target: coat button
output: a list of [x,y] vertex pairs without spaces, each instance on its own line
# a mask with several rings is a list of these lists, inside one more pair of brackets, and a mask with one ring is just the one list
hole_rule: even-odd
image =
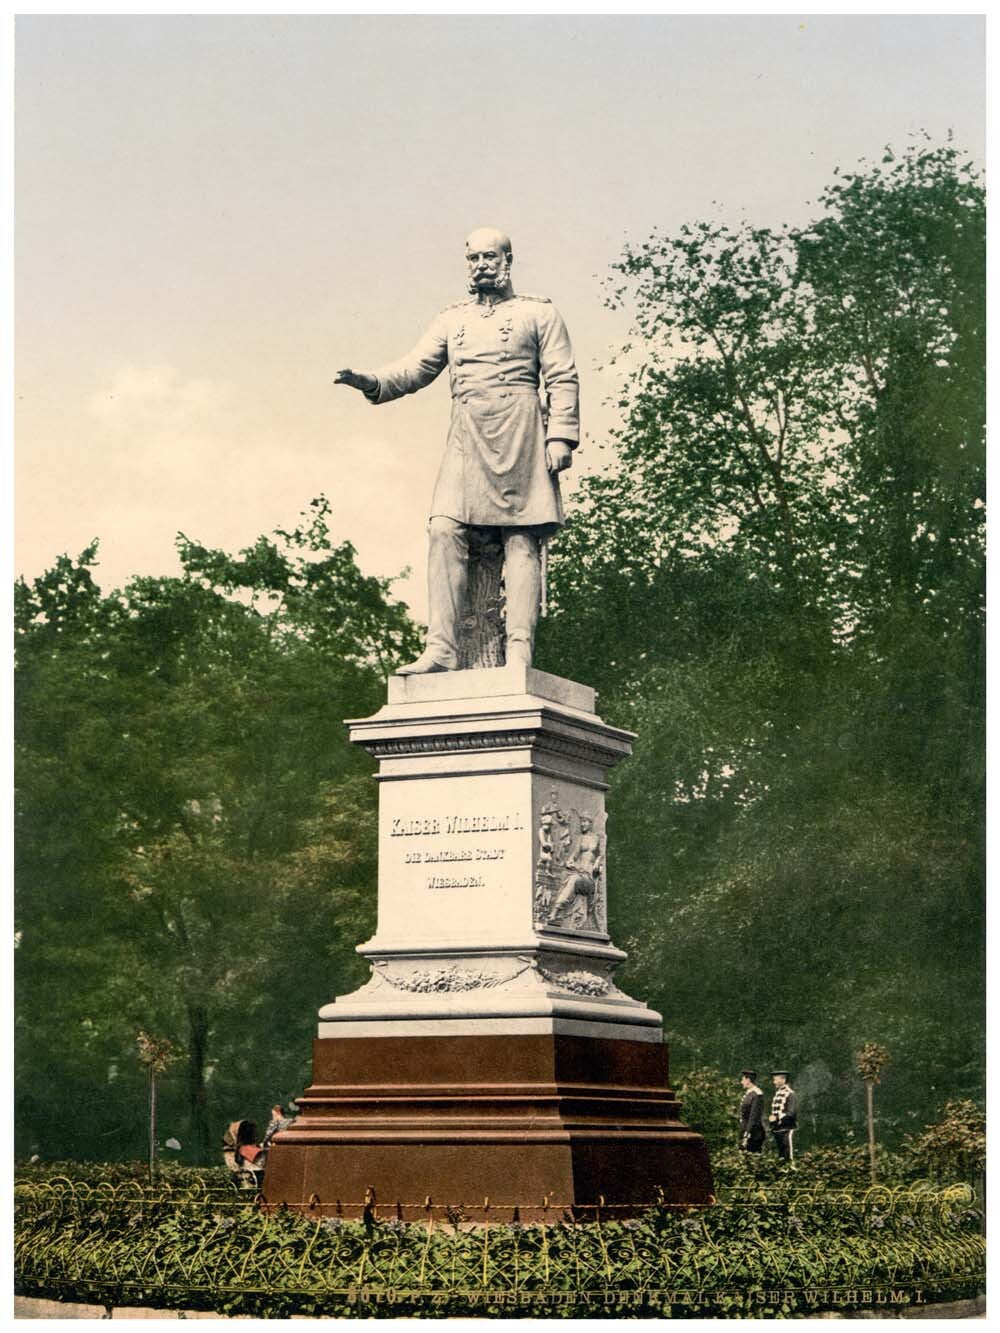
[[501,372],[498,377],[501,382],[505,381],[507,379],[506,378],[505,374]]
[[464,364],[464,358],[460,356],[455,359],[455,363],[458,365]]

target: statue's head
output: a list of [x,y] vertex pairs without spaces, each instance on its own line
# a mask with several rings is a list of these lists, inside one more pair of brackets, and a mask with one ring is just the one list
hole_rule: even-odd
[[494,228],[481,228],[471,232],[466,241],[466,258],[468,269],[469,291],[474,294],[482,293],[502,295],[511,292],[510,271],[513,257],[510,239],[506,234]]

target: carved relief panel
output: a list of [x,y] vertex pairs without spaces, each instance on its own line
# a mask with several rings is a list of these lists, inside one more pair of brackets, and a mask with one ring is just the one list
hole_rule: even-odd
[[605,831],[606,818],[601,794],[584,789],[553,786],[537,808],[534,882],[533,889],[535,928],[556,929],[585,934],[607,934],[606,904]]

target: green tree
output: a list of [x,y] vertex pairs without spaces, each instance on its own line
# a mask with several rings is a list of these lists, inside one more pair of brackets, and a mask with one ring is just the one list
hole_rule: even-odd
[[889,1054],[886,1048],[876,1043],[867,1042],[856,1055],[856,1070],[865,1085],[868,1144],[870,1172],[872,1183],[876,1184],[876,1155],[874,1097],[874,1086],[880,1083],[882,1070],[889,1061]]
[[[299,1091],[307,1077],[310,1029],[319,1004],[362,978],[353,950],[374,910],[374,785],[366,779],[366,761],[348,748],[342,719],[378,707],[384,670],[416,648],[413,628],[385,582],[360,575],[350,545],[331,543],[326,501],[319,500],[301,527],[231,558],[180,538],[182,577],[132,580],[123,591],[101,597],[91,575],[94,547],[18,592],[18,927],[19,1115],[25,1134],[47,1150],[101,1156],[132,1149],[134,1134],[126,1107],[136,1095],[125,1055],[138,1027],[154,1030],[186,1050],[186,1105],[172,1104],[164,1087],[164,1115],[184,1116],[193,1159],[209,1158],[213,1123]],[[44,1093],[55,1077],[83,1094],[52,1107]]]
[[855,559],[843,571],[852,578],[851,610],[859,629],[884,640],[914,616],[947,638],[974,623],[982,604],[983,507],[985,498],[985,211],[982,183],[973,168],[954,148],[917,147],[898,158],[888,149],[880,163],[840,175],[820,199],[827,212],[811,226],[792,233],[798,256],[797,279],[811,304],[817,362],[824,375],[825,424],[837,430],[850,492],[838,497],[854,535]]
[[587,484],[574,523],[552,550],[552,604],[540,664],[573,672],[598,685],[606,717],[638,732],[635,757],[612,775],[609,886],[613,928],[632,955],[623,981],[661,1008],[681,1057],[734,1070],[751,1058],[794,1068],[821,1058],[837,1074],[824,1126],[852,1111],[851,1058],[875,1020],[894,1050],[895,1075],[883,1092],[883,1124],[921,1114],[931,1078],[974,1095],[982,1080],[982,576],[984,209],[982,184],[955,149],[916,147],[834,180],[809,228],[773,230],[699,223],[626,250],[608,298],[634,310],[636,333],[611,465]]
[[165,1073],[178,1056],[176,1049],[169,1041],[153,1037],[141,1030],[137,1036],[138,1057],[140,1063],[146,1071],[149,1083],[149,1182],[155,1181],[157,1156],[157,1078]]

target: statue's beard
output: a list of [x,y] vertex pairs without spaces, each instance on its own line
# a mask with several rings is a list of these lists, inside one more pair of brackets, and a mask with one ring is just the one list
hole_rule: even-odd
[[504,255],[501,260],[495,277],[490,279],[478,279],[470,276],[468,288],[469,292],[474,295],[481,292],[502,295],[510,294],[511,286],[510,275],[511,261]]

